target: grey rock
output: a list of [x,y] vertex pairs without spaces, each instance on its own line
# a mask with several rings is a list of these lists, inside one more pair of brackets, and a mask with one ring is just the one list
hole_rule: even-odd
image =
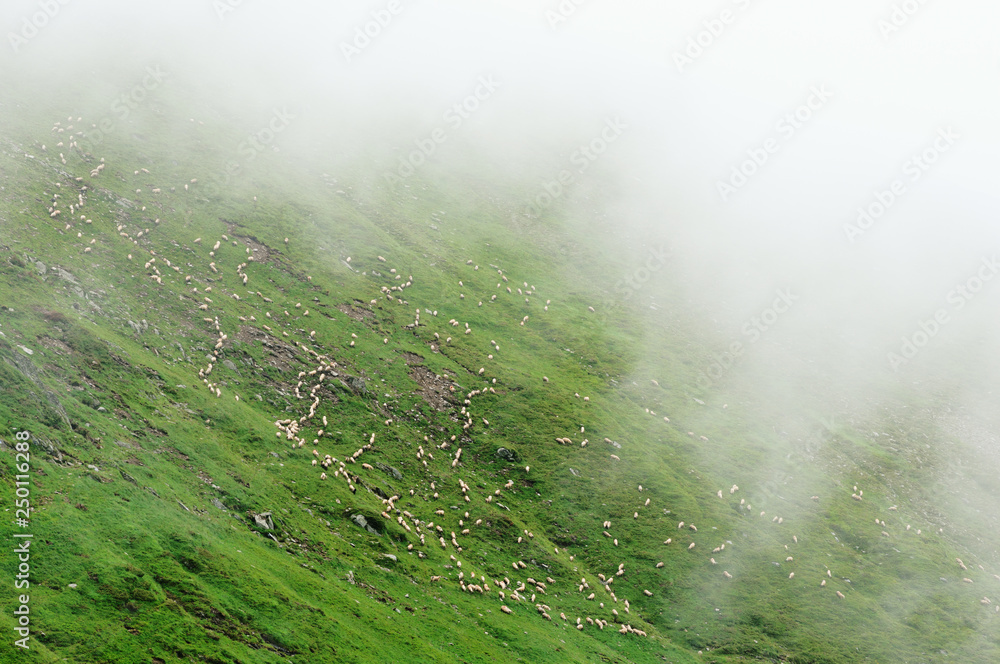
[[256,524],[260,527],[266,530],[274,530],[273,522],[270,512],[265,512],[260,514],[254,515],[254,519]]
[[354,392],[360,395],[364,395],[368,393],[368,388],[363,378],[351,376],[346,379],[345,385]]
[[390,475],[397,480],[403,480],[403,473],[396,468],[383,463],[377,463],[375,466],[384,472]]
[[211,500],[212,504],[217,508],[221,510],[226,511],[225,505],[216,497],[213,497]]
[[58,267],[51,268],[56,275],[60,278],[73,284],[77,284],[78,283],[74,276],[69,272],[63,269]]
[[501,447],[496,450],[496,455],[501,458],[509,462],[516,463],[520,458],[518,453],[514,450],[509,449],[507,448]]
[[50,440],[36,436],[33,441],[36,446],[42,449],[57,462],[62,462],[63,456],[59,450]]
[[359,514],[353,514],[350,518],[355,524],[372,534],[379,535],[378,531],[368,524],[367,519],[363,515]]
[[36,268],[40,276],[41,275],[45,275],[47,271],[46,265],[40,261],[36,261]]

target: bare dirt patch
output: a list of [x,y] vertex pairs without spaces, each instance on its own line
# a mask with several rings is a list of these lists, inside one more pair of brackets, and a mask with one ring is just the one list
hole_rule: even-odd
[[351,319],[361,322],[374,317],[374,313],[360,306],[345,304],[341,304],[336,307]]
[[245,343],[260,342],[270,356],[269,363],[282,371],[288,371],[295,359],[295,347],[288,344],[262,330],[249,326],[240,326],[236,334],[236,340]]
[[69,355],[72,351],[66,344],[59,340],[47,336],[39,337],[39,341],[42,345],[51,350],[58,355]]
[[231,238],[239,240],[246,244],[251,250],[255,262],[262,263],[277,262],[274,254],[275,252],[253,235],[247,234],[238,229],[246,227],[241,224],[223,219],[220,220],[227,225],[227,233]]
[[451,381],[438,376],[424,366],[414,366],[409,375],[417,382],[420,388],[418,392],[431,407],[440,412],[446,411],[452,408],[450,401],[452,394],[450,388],[454,385]]

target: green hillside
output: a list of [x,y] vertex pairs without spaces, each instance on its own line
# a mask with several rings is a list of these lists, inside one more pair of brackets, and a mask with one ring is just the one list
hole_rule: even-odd
[[[389,158],[296,160],[266,149],[248,160],[235,149],[262,119],[231,118],[175,82],[102,133],[103,101],[60,102],[9,82],[0,145],[0,425],[8,519],[3,567],[12,578],[18,566],[14,533],[31,533],[29,589],[4,594],[2,662],[491,662],[999,662],[1000,561],[996,554],[995,475],[939,416],[955,385],[928,395],[886,378],[881,409],[864,409],[817,383],[794,386],[810,410],[789,412],[729,370],[708,385],[700,378],[721,347],[699,308],[659,275],[674,298],[648,310],[616,293],[615,282],[647,259],[610,249],[599,234],[576,232],[598,222],[602,190],[583,206],[571,195],[532,219],[519,214],[538,192],[536,182],[507,177],[495,163],[450,170],[428,166],[393,187],[381,176]],[[30,525],[14,523],[17,431],[30,431]],[[30,595],[30,651],[14,646],[19,592]]]

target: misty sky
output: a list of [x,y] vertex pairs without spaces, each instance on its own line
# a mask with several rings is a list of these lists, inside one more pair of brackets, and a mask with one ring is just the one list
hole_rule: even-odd
[[[569,165],[574,150],[597,139],[609,120],[626,127],[575,181],[577,188],[611,186],[618,198],[607,205],[620,251],[641,266],[649,247],[668,241],[688,299],[709,312],[720,338],[748,339],[743,326],[768,306],[780,288],[799,298],[766,335],[772,340],[793,339],[813,355],[848,353],[877,371],[887,371],[886,355],[942,308],[950,315],[937,340],[955,342],[996,332],[1000,284],[988,282],[959,308],[954,295],[1000,247],[998,180],[1000,81],[1000,5],[989,0],[796,2],[792,0],[648,1],[531,1],[266,2],[262,0],[184,0],[171,2],[19,0],[2,3],[0,74],[30,79],[48,96],[75,79],[96,81],[113,68],[120,87],[152,64],[254,125],[266,121],[276,107],[291,109],[298,118],[281,140],[282,148],[368,156],[389,168],[439,126],[449,138],[428,160],[442,169],[463,150],[473,150],[538,190]],[[458,126],[448,126],[446,111],[480,89],[484,77],[497,85]],[[639,293],[644,302],[678,285],[652,277]],[[610,294],[622,274],[596,274]],[[850,341],[853,351],[823,342],[831,333]],[[869,228],[858,227],[859,207],[871,211]],[[81,112],[82,101],[68,98],[67,113]]]

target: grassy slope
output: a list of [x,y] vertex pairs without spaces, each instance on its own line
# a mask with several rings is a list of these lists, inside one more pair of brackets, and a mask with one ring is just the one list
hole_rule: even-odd
[[[430,168],[394,191],[380,187],[378,173],[342,170],[324,178],[322,163],[291,166],[263,153],[223,187],[211,188],[242,134],[204,108],[201,123],[169,131],[184,102],[168,89],[144,113],[141,134],[123,124],[91,156],[69,151],[62,166],[51,124],[78,109],[34,107],[3,135],[0,277],[0,358],[0,427],[33,431],[35,569],[32,597],[36,661],[137,662],[200,659],[219,662],[516,661],[928,661],[943,655],[967,662],[996,661],[995,613],[977,601],[999,588],[997,561],[966,532],[936,534],[938,522],[964,520],[973,510],[941,501],[950,488],[907,480],[920,471],[934,478],[945,458],[914,462],[928,425],[917,416],[823,427],[818,416],[796,418],[817,444],[782,461],[787,448],[749,388],[731,379],[708,393],[690,388],[710,355],[679,300],[659,313],[640,313],[616,302],[588,275],[628,270],[628,261],[606,254],[595,238],[570,236],[561,226],[564,208],[537,224],[511,219],[510,211],[532,192],[497,179],[438,175]],[[318,423],[310,421],[301,450],[276,437],[274,420],[306,416],[310,400],[294,398],[297,374],[317,365],[298,343],[338,362],[341,373],[366,379],[368,393],[335,382],[322,389],[316,416],[331,421],[319,444]],[[460,552],[429,534],[424,547],[393,518],[384,520],[381,496],[402,495],[395,507],[459,533]],[[550,623],[528,601],[510,601],[514,615],[501,614],[495,579],[555,578],[539,601],[550,605]],[[344,460],[375,433],[374,447],[349,467],[358,491],[310,466],[312,448]],[[411,375],[414,361],[459,387],[444,412],[429,406]],[[52,194],[61,192],[64,209],[85,184],[90,225],[48,217]],[[579,615],[613,620],[611,608],[649,637],[571,625]],[[198,376],[218,338],[208,316],[228,335],[211,375],[223,396],[210,395]],[[487,595],[459,590],[455,555],[464,572],[491,579]],[[235,272],[250,239],[270,257],[247,265],[247,287]],[[472,426],[466,437],[459,414],[464,393],[493,386],[497,392],[471,398]],[[402,305],[378,292],[413,276]],[[454,435],[464,452],[454,469],[450,452],[432,447]],[[596,575],[613,575],[622,562],[613,602]],[[251,517],[272,511],[275,542]],[[143,265],[154,251],[164,281],[157,285]],[[893,450],[864,432],[894,428]],[[381,532],[370,535],[347,517],[361,512]],[[500,445],[517,451],[521,460],[511,464],[494,455]],[[528,304],[514,289],[525,282],[538,288]],[[402,480],[361,462],[388,464],[402,472]],[[415,456],[420,445],[437,456],[425,468]],[[108,166],[97,179],[88,175],[103,156]],[[230,237],[212,258],[207,253],[224,232]],[[76,285],[53,274],[54,265],[71,272]],[[865,501],[850,499],[853,484],[863,485]],[[12,464],[4,465],[4,482],[12,487]],[[406,330],[419,307],[421,326]],[[605,518],[618,544],[602,534]],[[959,574],[956,556],[971,568]]]

